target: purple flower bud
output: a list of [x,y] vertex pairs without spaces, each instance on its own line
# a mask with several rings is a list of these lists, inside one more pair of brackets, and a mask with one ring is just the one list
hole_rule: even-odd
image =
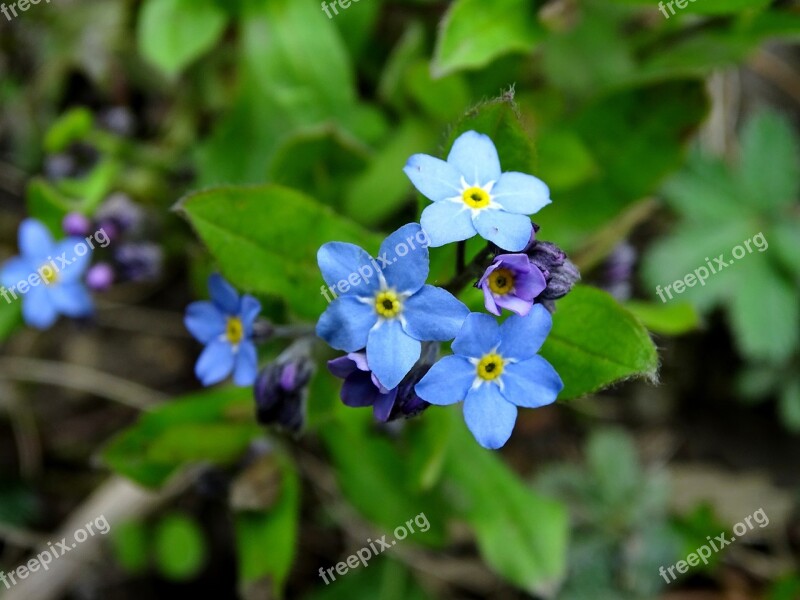
[[576,266],[568,259],[566,253],[557,246],[551,242],[537,241],[532,246],[527,253],[531,263],[541,271],[545,278],[547,285],[543,292],[536,298],[536,302],[544,304],[552,313],[554,309],[553,301],[566,295],[580,279],[580,273]]
[[124,244],[117,249],[114,255],[115,260],[118,264],[121,276],[124,279],[137,282],[157,279],[161,274],[163,262],[163,250],[158,244],[147,242]]
[[305,400],[307,393],[307,387],[313,373],[313,364],[308,357],[303,356],[286,362],[273,362],[261,371],[254,386],[254,391],[258,422],[264,425],[276,425],[293,433],[299,432],[305,423]]
[[113,267],[107,263],[98,263],[89,269],[86,276],[86,282],[89,288],[96,291],[105,291],[109,289],[114,282],[115,274]]
[[92,221],[82,214],[75,212],[71,212],[66,215],[62,221],[62,228],[65,234],[68,236],[84,237],[90,235],[92,228]]
[[500,316],[502,307],[522,316],[526,316],[532,307],[535,299],[546,287],[545,278],[540,270],[533,265],[526,254],[498,254],[476,285],[483,290],[486,308],[490,313]]
[[108,108],[99,115],[99,121],[102,126],[110,131],[119,135],[127,137],[133,134],[135,127],[135,122],[134,117],[129,108],[122,106]]

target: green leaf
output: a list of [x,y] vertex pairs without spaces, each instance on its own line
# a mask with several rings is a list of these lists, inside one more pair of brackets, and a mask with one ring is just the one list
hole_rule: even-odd
[[[692,302],[702,311],[708,310],[717,302],[730,299],[736,292],[742,274],[739,265],[735,264],[725,267],[719,267],[716,259],[720,257],[726,263],[731,261],[731,248],[750,238],[756,229],[756,222],[752,220],[716,222],[714,228],[704,224],[685,225],[670,236],[655,243],[643,260],[643,274],[646,285],[658,296],[669,302],[680,300]],[[698,282],[691,287],[687,287],[678,295],[674,290],[675,282],[684,280],[691,273]],[[744,260],[755,260],[756,256],[749,256]]]
[[[367,424],[361,424],[351,415],[350,419],[338,418],[336,422],[320,429],[320,433],[336,467],[336,473],[341,489],[352,505],[369,520],[389,532],[420,513],[422,506],[431,526],[427,532],[416,531],[413,538],[416,543],[440,544],[444,537],[445,525],[445,514],[438,498],[423,490],[417,479],[418,473],[411,473],[409,458],[384,436],[376,435]],[[359,415],[371,421],[371,410],[368,414]]]
[[[755,10],[765,8],[770,4],[770,0],[677,0],[673,2],[668,1],[664,2],[667,18],[672,18],[672,16],[687,13],[718,14],[736,14],[748,9]],[[618,4],[654,6],[652,0],[612,0]]]
[[652,332],[667,335],[680,335],[697,329],[701,323],[700,317],[692,304],[685,302],[677,302],[666,304],[653,303],[638,301],[630,301],[625,303],[624,307],[633,314]]
[[735,264],[728,269],[736,269],[738,280],[736,292],[732,297],[729,311],[733,330],[740,350],[750,359],[781,363],[789,359],[792,354],[800,345],[800,305],[796,288],[774,271],[761,255],[746,256],[741,265]]
[[531,52],[543,35],[543,31],[536,19],[534,7],[528,0],[495,0],[488,2],[481,0],[456,0],[450,7],[440,27],[431,68],[434,76],[439,77],[460,70],[484,67],[497,57],[514,52]]
[[410,96],[421,107],[423,111],[433,119],[445,123],[457,119],[470,102],[470,91],[466,81],[461,75],[452,75],[436,79],[432,78],[427,61],[420,59],[409,67],[405,74],[405,85]]
[[400,563],[380,556],[371,558],[367,569],[361,569],[361,565],[354,571],[348,571],[344,577],[335,572],[325,574],[328,585],[320,586],[304,599],[309,600],[350,600],[359,599],[380,600],[428,600],[432,599],[415,580],[409,569]]
[[239,580],[244,587],[257,586],[271,587],[270,593],[263,597],[282,597],[282,591],[294,560],[297,545],[300,502],[299,479],[293,466],[286,457],[280,455],[279,462],[281,477],[281,493],[275,504],[267,510],[239,512],[235,514],[236,541],[239,569]]
[[540,353],[556,368],[566,387],[558,397],[563,400],[572,399],[595,391],[619,381],[641,376],[654,380],[657,374],[658,360],[656,349],[645,328],[633,315],[622,307],[607,293],[597,289],[584,286],[576,286],[571,293],[557,302],[552,330]]
[[218,6],[214,0],[146,0],[139,16],[137,31],[137,41],[139,49],[143,56],[168,76],[174,77],[192,62],[211,49],[222,35],[228,18],[224,10]]
[[791,121],[775,113],[763,112],[749,119],[742,134],[741,147],[740,171],[742,183],[752,206],[761,210],[785,206],[798,201],[800,194],[800,149]]
[[299,192],[276,185],[249,187],[223,187],[192,194],[181,200],[176,208],[190,221],[197,233],[219,264],[224,274],[235,286],[250,292],[279,295],[287,301],[291,310],[301,317],[316,319],[325,310],[326,302],[320,292],[323,281],[317,265],[316,255],[320,245],[335,240],[351,242],[361,246],[369,252],[375,252],[382,240]]
[[174,513],[163,518],[158,524],[155,530],[154,541],[154,558],[161,573],[169,579],[177,581],[185,581],[194,578],[201,570],[206,563],[208,551],[203,531],[191,517],[182,514]]
[[451,130],[446,147],[449,151],[454,141],[464,132],[472,130],[488,135],[496,146],[503,171],[519,171],[531,174],[535,170],[536,154],[531,137],[522,122],[518,107],[514,100],[515,90],[511,89],[502,96],[471,108],[456,124]]
[[545,132],[538,138],[539,163],[538,176],[544,180],[552,190],[562,190],[574,187],[585,182],[597,174],[599,170],[597,165],[586,145],[574,132],[563,130]]
[[362,225],[375,226],[396,213],[410,200],[408,180],[402,174],[402,169],[411,154],[431,149],[435,143],[434,135],[430,127],[409,118],[393,133],[384,147],[380,149],[367,168],[349,186],[345,199],[344,208],[346,213]]
[[[102,453],[103,461],[116,472],[146,487],[159,487],[178,469],[186,464],[199,461],[225,464],[237,458],[244,452],[252,439],[260,434],[260,428],[255,425],[252,390],[240,388],[222,388],[187,395],[142,415],[138,422],[112,439]],[[211,431],[214,439],[206,440],[192,439],[196,435],[203,435]],[[176,439],[175,429],[183,432]]]
[[[565,573],[568,529],[567,511],[560,503],[541,497],[525,486],[516,475],[509,470],[496,453],[480,448],[462,422],[455,426],[448,460],[445,469],[446,487],[452,496],[453,509],[468,522],[475,532],[481,554],[489,566],[505,579],[531,593],[550,596]],[[445,409],[455,419],[461,421],[460,410]]]
[[82,139],[93,129],[93,117],[91,111],[84,107],[76,107],[62,114],[51,126],[45,135],[43,145],[46,152],[51,153],[56,153],[64,151],[72,143]]

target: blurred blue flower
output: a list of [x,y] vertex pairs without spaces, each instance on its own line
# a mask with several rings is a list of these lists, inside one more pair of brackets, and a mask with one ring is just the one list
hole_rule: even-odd
[[412,155],[403,169],[417,190],[434,202],[422,212],[421,225],[431,238],[431,246],[436,247],[470,238],[477,234],[509,252],[518,252],[525,248],[531,237],[532,224],[528,215],[533,214],[551,202],[547,185],[534,176],[517,172],[502,173],[497,151],[490,137],[470,130],[456,139],[446,161],[424,154]]
[[471,313],[452,345],[454,355],[445,357],[436,363],[415,388],[419,396],[431,404],[448,405],[464,400],[463,412],[467,426],[481,445],[490,449],[502,447],[511,435],[517,416],[517,407],[536,408],[552,403],[563,388],[563,383],[554,368],[544,359],[537,355],[552,326],[551,315],[542,305],[535,305],[527,317],[511,316],[500,326],[490,315]]
[[[0,280],[9,290],[3,290],[5,297],[9,294],[22,296],[22,313],[26,324],[39,329],[46,329],[52,326],[60,315],[76,318],[89,316],[93,311],[93,304],[89,292],[81,279],[90,262],[91,252],[81,238],[68,238],[55,242],[47,228],[40,221],[29,218],[22,222],[18,232],[20,256],[8,260],[3,266]],[[85,253],[78,257],[76,248],[83,244]]]
[[240,296],[233,287],[218,274],[214,274],[209,279],[208,284],[211,300],[194,302],[188,306],[184,321],[187,328],[196,339],[207,346],[196,363],[195,373],[204,386],[210,386],[227,378],[233,372],[234,383],[239,386],[250,386],[254,384],[257,374],[257,357],[256,348],[252,338],[254,323],[261,309],[261,305],[254,297],[247,295]]
[[501,308],[505,308],[521,316],[526,316],[533,305],[535,298],[546,288],[547,284],[544,276],[538,268],[532,264],[526,254],[505,254],[497,256],[478,282],[478,286],[483,290],[486,310],[500,317]]
[[370,369],[386,389],[395,388],[420,358],[422,341],[446,341],[455,337],[469,311],[460,301],[443,289],[425,284],[429,270],[428,247],[413,244],[423,233],[419,225],[412,223],[402,227],[388,237],[381,246],[379,255],[380,265],[361,248],[352,244],[337,242],[323,244],[318,253],[318,261],[325,283],[341,295],[331,303],[317,324],[317,334],[334,348],[346,352],[356,352],[365,348]]

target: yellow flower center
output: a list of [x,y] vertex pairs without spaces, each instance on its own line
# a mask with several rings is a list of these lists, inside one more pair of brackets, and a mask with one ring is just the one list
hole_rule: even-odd
[[236,317],[231,317],[227,320],[225,336],[228,342],[232,345],[236,346],[244,339],[244,327],[240,318]]
[[489,287],[493,293],[500,295],[506,295],[514,288],[514,275],[509,269],[503,268],[498,268],[489,275],[488,281]]
[[492,381],[498,378],[503,372],[505,362],[500,354],[494,353],[490,353],[483,356],[481,360],[478,363],[476,368],[477,376],[485,381]]
[[479,187],[471,187],[462,192],[462,201],[470,207],[475,209],[484,208],[490,204],[490,195],[483,189]]
[[48,265],[44,265],[38,271],[40,275],[43,282],[48,286],[53,284],[58,281],[58,273],[52,266]]
[[377,293],[375,297],[375,311],[382,317],[388,319],[396,317],[402,309],[402,305],[398,296],[393,290],[385,290]]

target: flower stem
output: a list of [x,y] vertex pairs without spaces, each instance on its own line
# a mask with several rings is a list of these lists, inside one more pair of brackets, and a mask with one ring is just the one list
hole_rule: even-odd
[[450,281],[442,287],[457,296],[471,280],[477,280],[485,269],[485,263],[493,253],[493,249],[491,244],[486,244],[488,245],[476,255],[468,265],[462,267]]

